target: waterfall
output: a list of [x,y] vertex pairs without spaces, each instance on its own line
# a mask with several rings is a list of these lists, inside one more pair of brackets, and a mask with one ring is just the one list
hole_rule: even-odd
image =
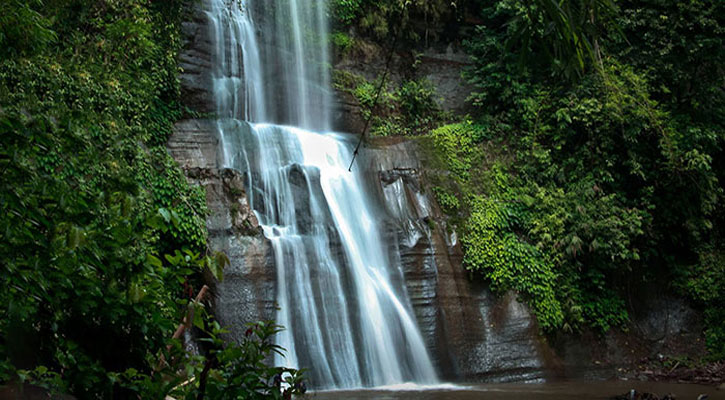
[[212,0],[209,16],[214,44],[213,78],[218,117],[217,124],[225,167],[237,169],[245,174],[249,202],[272,246],[277,270],[277,322],[287,329],[276,336],[276,343],[286,349],[286,356],[276,356],[275,364],[305,369],[312,385],[319,388],[345,388],[386,385],[405,382],[434,383],[437,378],[408,299],[401,267],[389,252],[377,217],[385,212],[364,189],[365,183],[361,172],[348,172],[353,146],[349,136],[329,132],[331,107],[327,49],[326,6],[325,1],[305,0],[246,1]]

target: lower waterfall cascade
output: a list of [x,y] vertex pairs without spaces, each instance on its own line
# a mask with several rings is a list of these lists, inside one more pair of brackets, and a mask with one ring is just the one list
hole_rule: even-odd
[[433,383],[438,380],[406,296],[402,273],[390,260],[374,218],[375,206],[365,194],[360,174],[347,172],[353,144],[342,136],[330,133],[321,134],[292,127],[249,123],[230,119],[224,125],[222,140],[231,155],[227,166],[246,172],[250,196],[250,204],[273,247],[277,271],[279,308],[276,321],[287,328],[277,337],[277,343],[287,350],[287,357],[277,356],[274,364],[307,368],[311,382],[322,387],[350,387],[387,385],[404,382]]

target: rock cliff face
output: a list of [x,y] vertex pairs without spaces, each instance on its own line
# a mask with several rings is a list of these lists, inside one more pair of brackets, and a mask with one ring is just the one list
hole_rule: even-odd
[[387,212],[385,228],[394,253],[399,254],[406,281],[407,290],[424,336],[441,378],[448,380],[487,381],[537,380],[546,377],[550,366],[542,360],[549,359],[550,350],[538,340],[538,327],[528,310],[512,293],[501,297],[492,295],[484,284],[471,282],[461,265],[462,253],[455,232],[449,233],[446,219],[432,198],[426,183],[426,161],[415,142],[399,139],[374,141],[362,154],[358,166],[366,172],[370,190],[374,191]]
[[[471,111],[467,99],[471,93],[471,88],[466,83],[461,74],[464,68],[470,65],[471,61],[462,50],[452,45],[440,47],[431,47],[413,56],[399,47],[392,57],[387,79],[390,87],[395,87],[407,80],[419,80],[424,79],[431,83],[435,91],[434,99],[441,110],[457,115],[464,115]],[[385,70],[389,49],[359,39],[355,49],[343,55],[339,55],[334,65],[335,70],[348,72],[363,77],[369,81],[376,81]],[[362,132],[365,125],[365,119],[357,101],[351,94],[338,91],[336,95],[337,102],[333,118],[333,126],[337,131],[357,133]]]
[[181,89],[181,96],[186,106],[197,112],[206,113],[215,111],[214,100],[212,92],[212,52],[213,46],[210,28],[204,2],[190,2],[192,9],[188,11],[189,20],[183,23],[181,29],[182,50],[179,55],[179,67],[183,70],[180,75]]
[[[495,297],[481,281],[471,281],[461,265],[462,253],[457,239],[430,193],[426,180],[428,163],[414,142],[400,138],[375,139],[363,150],[355,165],[365,172],[367,189],[376,195],[381,210],[380,221],[393,254],[397,254],[406,279],[406,288],[427,345],[441,378],[460,381],[487,381],[538,380],[553,376],[612,377],[615,366],[636,362],[638,357],[650,356],[653,349],[664,349],[674,343],[689,343],[685,353],[694,353],[701,347],[695,314],[686,304],[666,297],[644,295],[633,321],[636,331],[631,335],[610,335],[603,341],[596,338],[561,336],[552,340],[554,351],[542,340],[534,319],[527,308],[511,293]],[[224,282],[213,282],[216,313],[221,323],[231,329],[231,338],[243,336],[246,323],[275,318],[276,272],[269,242],[265,239],[249,206],[244,180],[240,173],[221,167],[216,121],[208,120],[185,120],[178,122],[167,147],[191,182],[205,187],[210,214],[207,218],[210,247],[228,254],[231,264],[225,271]],[[185,46],[180,56],[182,97],[188,107],[200,112],[212,112],[214,108],[211,78],[211,48],[208,21],[202,4],[196,3],[191,19],[184,24]],[[436,85],[443,109],[465,113],[465,98],[468,92],[460,77],[460,69],[467,61],[458,52],[424,52],[418,71]],[[339,95],[336,128],[344,131],[360,133],[363,123],[358,106]],[[339,62],[337,67],[353,71],[372,79],[380,57],[361,58]],[[392,79],[401,79],[400,74],[393,74]]]
[[[405,274],[407,289],[423,334],[442,378],[452,380],[492,381],[537,380],[550,375],[553,368],[552,352],[539,338],[538,327],[526,306],[518,302],[515,295],[494,296],[483,283],[472,282],[461,265],[462,252],[454,231],[449,233],[446,219],[433,199],[426,182],[426,159],[414,142],[401,139],[382,139],[373,142],[362,154],[358,166],[366,172],[371,190],[376,192],[387,213],[385,226],[393,252],[398,254]],[[415,79],[425,78],[434,85],[440,109],[461,114],[467,111],[466,99],[470,93],[461,76],[462,68],[470,63],[465,55],[449,46],[442,50],[429,49],[419,56]],[[384,68],[383,50],[369,44],[363,51],[340,58],[334,67],[374,80]],[[359,105],[347,94],[339,93],[335,125],[339,130],[360,133],[365,124]],[[411,61],[398,54],[393,60],[389,80],[395,84],[402,82],[405,66]]]
[[[539,343],[536,325],[528,310],[511,295],[495,298],[484,285],[470,282],[461,265],[462,253],[454,233],[448,234],[446,221],[426,188],[423,162],[414,142],[400,140],[374,143],[362,152],[355,167],[364,169],[369,190],[375,193],[382,211],[380,219],[393,254],[397,254],[406,279],[406,286],[420,327],[441,377],[450,380],[486,380],[495,381],[540,379],[545,376],[546,366],[541,360],[547,349]],[[264,237],[249,206],[243,178],[238,171],[221,168],[216,122],[209,120],[186,120],[177,122],[175,132],[168,144],[169,151],[181,166],[190,182],[205,187],[210,214],[207,218],[210,247],[229,256],[232,265],[226,268],[223,282],[213,282],[215,311],[221,323],[230,329],[232,338],[242,336],[247,322],[274,318],[276,292],[275,267],[269,243]],[[187,41],[180,57],[183,100],[191,109],[210,113],[214,108],[211,90],[209,22],[200,5],[196,5],[192,19],[183,25]],[[441,55],[431,55],[427,68],[431,80],[461,96],[459,77],[450,70],[456,63],[440,60]],[[452,94],[441,93],[447,109],[456,110],[464,104]],[[350,113],[339,125],[349,125],[356,117]],[[432,66],[437,64],[450,67],[439,72]]]
[[207,204],[210,212],[207,218],[207,227],[209,234],[209,244],[212,249],[224,252],[229,257],[231,265],[225,269],[223,282],[219,282],[209,279],[213,287],[216,314],[222,324],[230,329],[232,336],[243,334],[246,329],[245,324],[249,322],[273,319],[275,307],[275,271],[269,243],[264,239],[254,214],[249,207],[242,177],[238,171],[223,168],[219,165],[218,146],[215,122],[208,120],[187,120],[177,122],[175,132],[167,146],[170,152],[184,170],[189,182],[205,187]]
[[[224,272],[223,282],[210,281],[213,287],[216,314],[221,323],[229,328],[232,336],[243,333],[247,322],[273,319],[275,307],[274,301],[276,288],[274,267],[269,244],[262,235],[253,212],[249,207],[242,177],[239,172],[221,167],[216,121],[208,120],[183,120],[176,124],[174,133],[167,146],[171,154],[181,166],[190,182],[205,187],[207,203],[210,213],[207,218],[210,248],[224,252],[230,258],[230,264]],[[213,46],[207,1],[192,2],[189,20],[182,24],[183,48],[179,56],[181,97],[187,107],[199,113],[212,113],[215,109],[212,79]]]
[[[535,324],[527,309],[512,296],[494,297],[483,285],[470,282],[460,265],[461,251],[454,234],[446,234],[446,222],[435,203],[431,201],[425,184],[422,163],[415,143],[408,141],[378,144],[363,151],[355,167],[364,169],[369,190],[374,192],[384,213],[380,217],[393,254],[399,254],[406,281],[406,287],[422,332],[441,377],[446,379],[502,381],[511,380],[532,380],[544,377],[546,366],[542,361],[546,348],[539,343]],[[187,120],[177,123],[176,132],[168,144],[169,150],[182,167],[190,181],[205,188],[210,214],[207,219],[210,245],[214,250],[223,251],[229,256],[231,263],[222,282],[214,282],[215,310],[221,322],[230,328],[232,337],[243,335],[245,323],[274,317],[276,291],[275,268],[269,244],[262,234],[248,204],[242,176],[236,171],[219,167],[215,123],[207,120]]]

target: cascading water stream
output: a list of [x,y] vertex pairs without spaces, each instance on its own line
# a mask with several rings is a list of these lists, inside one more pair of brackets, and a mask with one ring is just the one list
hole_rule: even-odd
[[[313,128],[325,132],[330,125],[330,95],[327,65],[327,39],[324,1],[304,0],[280,0],[261,3],[211,0],[210,17],[215,42],[214,57],[214,88],[219,118],[217,122],[225,166],[245,172],[250,203],[273,249],[277,273],[277,322],[288,328],[277,336],[277,343],[288,351],[286,358],[276,357],[275,364],[308,369],[307,375],[313,385],[322,388],[344,388],[385,385],[405,382],[434,383],[437,378],[408,300],[401,270],[388,252],[376,216],[383,211],[363,190],[365,181],[360,173],[346,171],[352,156],[352,144],[342,134],[316,133]],[[263,23],[262,31],[276,34],[263,45],[258,41],[253,17],[257,11]],[[271,125],[280,121],[301,127]]]

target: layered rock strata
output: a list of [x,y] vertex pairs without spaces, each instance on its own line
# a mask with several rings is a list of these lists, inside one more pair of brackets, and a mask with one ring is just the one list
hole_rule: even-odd
[[[394,256],[405,274],[407,293],[410,297],[419,326],[441,377],[448,380],[480,381],[535,380],[544,377],[543,355],[548,350],[538,342],[537,328],[528,310],[511,295],[495,298],[483,284],[471,283],[461,265],[461,250],[454,233],[447,233],[446,221],[426,188],[420,153],[413,142],[399,140],[375,145],[364,150],[354,167],[364,169],[369,190],[376,194],[381,212],[379,220]],[[185,172],[190,182],[204,187],[207,192],[209,244],[213,250],[226,252],[231,262],[224,272],[224,281],[213,283],[216,314],[221,323],[231,330],[231,338],[243,336],[248,322],[271,319],[275,316],[276,276],[270,243],[263,236],[248,202],[244,179],[238,171],[222,168],[216,123],[211,120],[185,120],[176,124],[175,132],[168,144],[169,151]],[[211,112],[214,108],[211,77],[211,49],[209,21],[201,3],[195,5],[189,21],[183,25],[185,44],[180,56],[182,96],[187,106],[199,112]],[[421,72],[445,90],[462,93],[460,79],[454,71],[463,60],[453,54],[428,54]],[[464,105],[457,96],[447,96],[443,107],[454,111]],[[354,126],[355,111],[351,111],[346,122],[338,122],[340,126]]]
[[209,245],[213,250],[225,252],[231,262],[224,272],[224,278],[220,283],[210,279],[210,283],[213,287],[215,312],[221,324],[230,330],[232,336],[243,335],[249,322],[273,319],[275,308],[275,268],[269,243],[264,237],[253,213],[249,206],[242,175],[238,171],[222,168],[219,161],[215,122],[208,120],[186,120],[176,123],[174,134],[167,145],[171,154],[179,164],[192,184],[202,186],[206,192],[206,201],[209,211],[206,223],[209,236]]

